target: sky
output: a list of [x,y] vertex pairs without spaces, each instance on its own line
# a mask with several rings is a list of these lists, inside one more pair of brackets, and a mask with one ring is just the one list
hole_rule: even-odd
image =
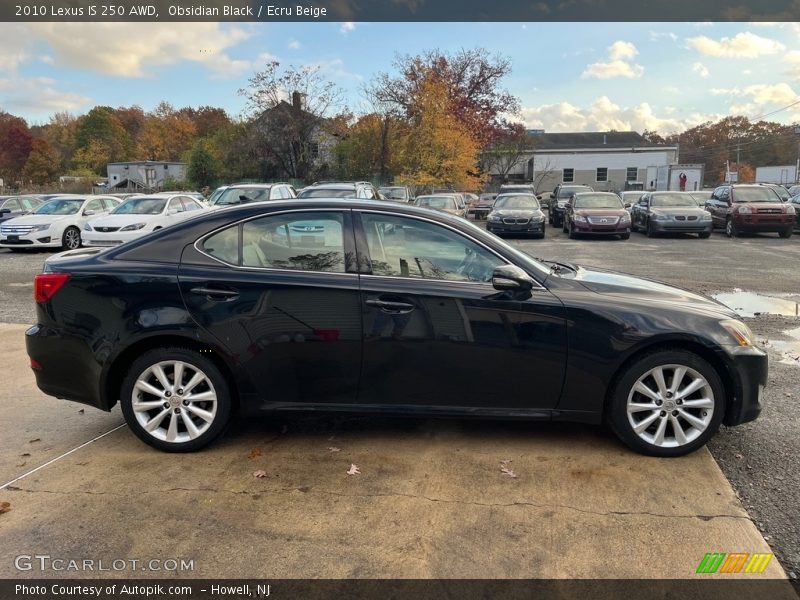
[[83,114],[95,105],[123,106],[138,105],[148,111],[164,100],[177,107],[210,105],[224,108],[233,116],[241,116],[245,101],[237,92],[268,59],[288,65],[317,65],[344,89],[347,105],[356,113],[365,109],[361,90],[377,72],[390,71],[397,54],[417,54],[429,49],[452,51],[480,46],[510,58],[513,72],[504,81],[506,88],[521,99],[522,111],[515,119],[547,132],[618,130],[676,132],[730,115],[765,118],[785,123],[800,122],[800,23],[251,23],[0,23],[0,109],[25,118],[31,124],[46,123],[57,110]]

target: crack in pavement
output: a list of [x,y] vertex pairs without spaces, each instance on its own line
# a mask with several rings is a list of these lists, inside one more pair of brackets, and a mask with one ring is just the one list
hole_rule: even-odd
[[[244,495],[299,491],[303,493],[313,492],[347,498],[370,498],[401,497],[439,503],[454,504],[492,508],[528,507],[548,509],[560,509],[598,516],[648,516],[671,519],[698,519],[704,521],[723,518],[742,520],[753,522],[749,515],[721,514],[668,514],[645,511],[595,511],[564,504],[553,504],[518,501],[507,503],[488,503],[465,500],[432,497],[421,495],[401,493],[377,493],[351,494],[328,490],[300,487],[276,488],[264,490],[234,490],[222,488],[183,488],[179,487],[162,490],[155,490],[139,492],[140,495],[179,492],[206,492]],[[67,495],[77,494],[94,495],[109,495],[127,498],[131,495],[114,492],[41,490],[9,487],[8,491],[18,491],[28,493],[37,493]]]

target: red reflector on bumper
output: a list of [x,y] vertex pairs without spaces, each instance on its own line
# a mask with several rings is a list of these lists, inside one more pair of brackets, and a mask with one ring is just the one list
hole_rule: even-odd
[[40,370],[43,368],[41,364],[36,360],[32,358],[30,358],[30,365],[33,370]]

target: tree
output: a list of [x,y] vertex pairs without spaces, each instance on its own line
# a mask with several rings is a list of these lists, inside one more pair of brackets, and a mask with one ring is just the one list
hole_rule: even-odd
[[372,112],[361,117],[345,132],[343,141],[337,146],[337,162],[341,177],[345,179],[363,179],[377,176],[384,182],[397,172],[396,154],[397,140],[403,128],[403,123],[391,115]]
[[48,124],[44,126],[44,137],[50,145],[58,154],[61,161],[60,170],[67,173],[72,167],[72,162],[74,154],[76,150],[76,135],[78,123],[76,117],[67,112],[56,112],[50,119]]
[[499,132],[490,146],[481,152],[480,163],[484,172],[499,175],[505,182],[510,172],[522,163],[526,161],[531,153],[532,144],[523,125],[516,123],[508,126],[505,130]]
[[[753,167],[746,163],[731,163],[727,166],[730,172],[738,172],[738,176],[737,183],[751,183],[755,181],[755,171]],[[726,168],[724,167],[717,173],[718,177],[717,181],[726,181]]]
[[73,162],[76,169],[84,171],[89,171],[95,174],[99,174],[103,173],[106,166],[111,160],[111,151],[106,143],[99,139],[92,139],[86,146],[78,149],[74,156]]
[[33,138],[25,121],[19,117],[0,111],[0,176],[12,179],[19,176],[27,160],[32,148]]
[[174,161],[180,160],[184,154],[191,149],[197,134],[197,129],[193,121],[185,114],[176,110],[168,102],[161,102],[152,113],[146,115],[144,126],[137,144],[137,153],[142,159],[149,160]]
[[75,139],[77,150],[75,157],[75,163],[81,163],[77,166],[92,164],[95,172],[103,175],[107,163],[127,160],[132,157],[133,149],[133,141],[127,133],[112,108],[105,106],[99,106],[92,109],[83,117],[79,119]]
[[61,159],[57,151],[44,139],[34,139],[32,143],[32,149],[29,155],[23,171],[23,175],[24,179],[38,185],[43,185],[51,182],[55,180],[61,168]]
[[218,169],[215,158],[209,149],[207,140],[198,140],[195,144],[191,152],[188,174],[190,181],[200,188],[212,185],[217,177]]
[[281,67],[279,61],[269,61],[262,71],[257,72],[248,80],[249,86],[238,91],[247,99],[247,111],[251,118],[249,125],[253,147],[262,160],[272,163],[276,171],[287,177],[305,179],[310,173],[327,134],[323,129],[325,122],[333,116],[339,105],[342,92],[334,82],[326,80],[318,67]]

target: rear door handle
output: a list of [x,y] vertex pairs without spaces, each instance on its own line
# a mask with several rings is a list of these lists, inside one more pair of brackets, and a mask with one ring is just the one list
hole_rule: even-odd
[[240,295],[237,291],[228,289],[204,287],[200,286],[191,289],[190,292],[194,294],[205,296],[211,299],[232,300]]
[[415,305],[406,302],[375,299],[371,299],[365,301],[365,305],[377,308],[385,312],[399,314],[411,312],[415,309]]

